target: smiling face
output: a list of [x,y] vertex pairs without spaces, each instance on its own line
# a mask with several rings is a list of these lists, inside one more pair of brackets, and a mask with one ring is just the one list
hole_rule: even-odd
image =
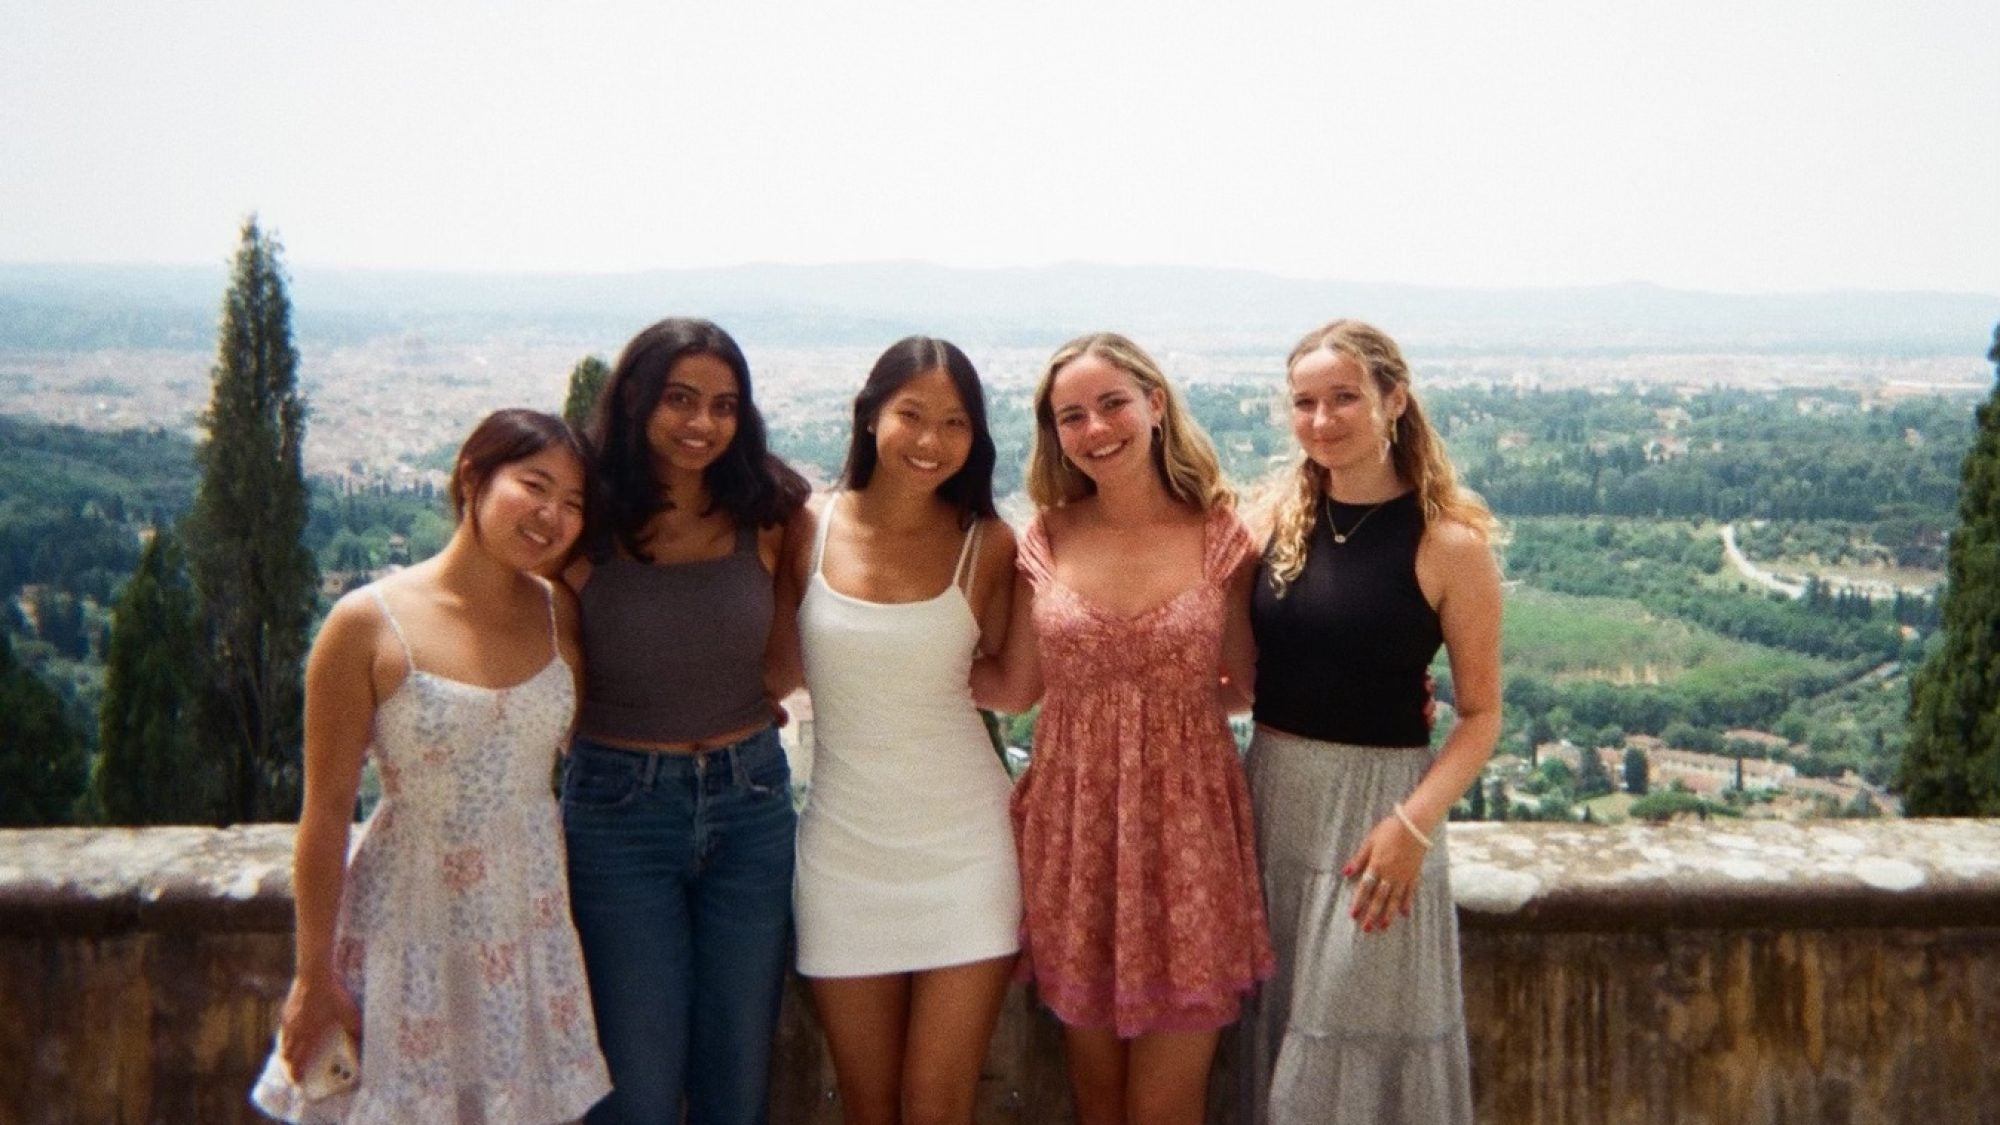
[[1154,428],[1165,409],[1165,395],[1157,388],[1147,389],[1131,374],[1105,358],[1087,352],[1064,364],[1050,380],[1049,407],[1059,448],[1070,463],[1097,483],[1124,472],[1153,471]]
[[1404,412],[1408,395],[1400,385],[1384,395],[1360,362],[1349,354],[1323,347],[1298,359],[1288,377],[1292,431],[1308,459],[1331,471],[1350,469],[1387,461],[1387,444],[1395,419]]
[[973,443],[972,420],[947,371],[933,369],[912,377],[890,396],[879,411],[872,426],[877,459],[876,473],[912,474],[917,481],[934,490],[964,467]]
[[497,466],[487,479],[478,483],[468,508],[473,534],[483,546],[512,567],[528,572],[567,555],[583,528],[585,505],[585,468],[570,449],[553,444],[532,455]]
[[646,421],[645,433],[657,470],[663,478],[672,473],[699,474],[725,452],[736,433],[741,393],[734,371],[724,360],[708,354],[692,353],[677,358],[669,369],[659,401]]

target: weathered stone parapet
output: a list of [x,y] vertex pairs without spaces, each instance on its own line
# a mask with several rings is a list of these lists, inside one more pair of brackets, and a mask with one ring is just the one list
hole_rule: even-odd
[[1451,825],[1452,875],[1462,926],[1472,930],[1609,932],[1672,929],[1734,930],[2000,927],[2000,820],[1718,821],[1657,826],[1463,823]]
[[[1643,1122],[1736,1125],[1741,1122],[2000,1122],[2000,1066],[1987,1060],[2000,1042],[2000,821],[1720,822],[1657,827],[1463,824],[1450,826],[1479,1116],[1485,1122]],[[244,1093],[262,1059],[290,971],[289,825],[228,829],[0,831],[0,1106],[0,1123],[254,1121]],[[1009,998],[981,1085],[978,1121],[1041,1124],[1068,1121],[1058,1031],[1020,987]],[[837,1122],[829,1066],[801,987],[792,987],[780,1029],[773,1111],[779,1125]]]

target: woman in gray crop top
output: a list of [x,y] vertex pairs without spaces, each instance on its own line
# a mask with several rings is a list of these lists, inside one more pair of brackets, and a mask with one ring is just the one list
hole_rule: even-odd
[[[1477,496],[1461,488],[1410,387],[1409,369],[1393,339],[1359,320],[1335,320],[1307,334],[1289,355],[1286,384],[1292,429],[1301,453],[1282,490],[1250,607],[1257,642],[1256,731],[1246,759],[1277,971],[1245,1014],[1236,1042],[1244,1125],[1470,1123],[1472,1110],[1456,928],[1443,821],[1490,755],[1500,726],[1500,582],[1490,543],[1495,521]],[[1456,720],[1435,755],[1429,747],[1422,677],[1441,643],[1450,660]]]
[[[706,320],[674,318],[650,326],[628,343],[599,397],[589,432],[608,511],[603,532],[564,577],[578,594],[585,665],[584,691],[561,786],[573,914],[584,953],[599,1036],[615,1090],[586,1117],[592,1124],[686,1120],[697,1125],[765,1122],[770,1054],[790,935],[794,821],[787,764],[773,725],[773,693],[791,686],[767,681],[767,654],[792,652],[798,593],[782,560],[812,542],[805,480],[769,452],[744,355],[728,334]],[[789,660],[776,678],[795,676]]]

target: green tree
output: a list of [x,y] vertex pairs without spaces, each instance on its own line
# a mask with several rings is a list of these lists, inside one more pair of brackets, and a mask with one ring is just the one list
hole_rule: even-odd
[[1489,797],[1488,804],[1493,822],[1505,822],[1511,818],[1512,804],[1503,780],[1496,777],[1487,782]]
[[298,354],[292,343],[290,304],[277,241],[261,232],[254,216],[246,221],[224,302],[210,404],[204,418],[209,435],[197,454],[201,475],[185,538],[199,611],[201,664],[192,738],[224,766],[222,821],[288,819],[297,816],[301,787],[302,665],[317,589],[316,567],[301,538],[308,516],[308,497],[300,462],[307,407],[297,391]]
[[1648,793],[1650,786],[1650,764],[1646,753],[1635,746],[1625,749],[1622,767],[1623,780],[1626,792],[1635,796],[1643,796]]
[[8,633],[0,629],[0,827],[32,827],[73,823],[78,819],[88,780],[88,764],[83,740],[65,718],[59,696],[30,669],[17,662]]
[[1612,793],[1616,786],[1597,749],[1587,747],[1580,750],[1579,764],[1575,785],[1575,794],[1580,801]]
[[569,376],[566,397],[561,415],[571,427],[581,432],[592,414],[597,399],[610,374],[609,366],[600,358],[594,355],[587,355],[574,366]]
[[[1951,533],[1937,645],[1912,678],[1908,741],[1896,776],[1907,814],[1922,816],[1972,816],[2000,814],[2000,382],[1976,411],[1976,436],[1961,465],[1958,527]],[[2000,366],[2000,325],[1996,325],[1989,360]]]
[[198,650],[194,596],[186,575],[182,552],[170,533],[162,528],[145,548],[134,573],[117,598],[107,651],[105,690],[99,712],[99,752],[91,785],[97,811],[107,824],[195,824],[214,818],[213,763],[190,738],[189,720],[195,699]]

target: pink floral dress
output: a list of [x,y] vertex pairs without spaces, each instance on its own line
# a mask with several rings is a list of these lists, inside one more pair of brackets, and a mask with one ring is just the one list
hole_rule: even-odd
[[1201,581],[1165,602],[1130,619],[1111,614],[1056,580],[1048,535],[1039,517],[1024,534],[1018,562],[1035,590],[1034,616],[1046,689],[1030,766],[1011,798],[1025,904],[1022,976],[1035,980],[1041,1000],[1067,1025],[1113,1029],[1122,1038],[1158,1030],[1214,1030],[1235,1020],[1242,995],[1274,970],[1258,875],[1250,808],[1242,765],[1216,694],[1229,576],[1253,545],[1234,513],[1218,506],[1207,519]]
[[[317,1123],[481,1122],[485,1125],[533,1125],[575,1120],[610,1090],[568,902],[562,836],[551,786],[552,766],[573,714],[575,685],[551,637],[551,660],[525,682],[498,690],[462,683],[411,667],[404,681],[377,709],[370,750],[382,779],[382,798],[353,847],[335,931],[335,967],[363,1013],[359,1086],[350,1093],[307,1102],[274,1051],[251,1096],[261,1110],[287,1121]],[[402,634],[378,590],[371,590],[400,641]]]

